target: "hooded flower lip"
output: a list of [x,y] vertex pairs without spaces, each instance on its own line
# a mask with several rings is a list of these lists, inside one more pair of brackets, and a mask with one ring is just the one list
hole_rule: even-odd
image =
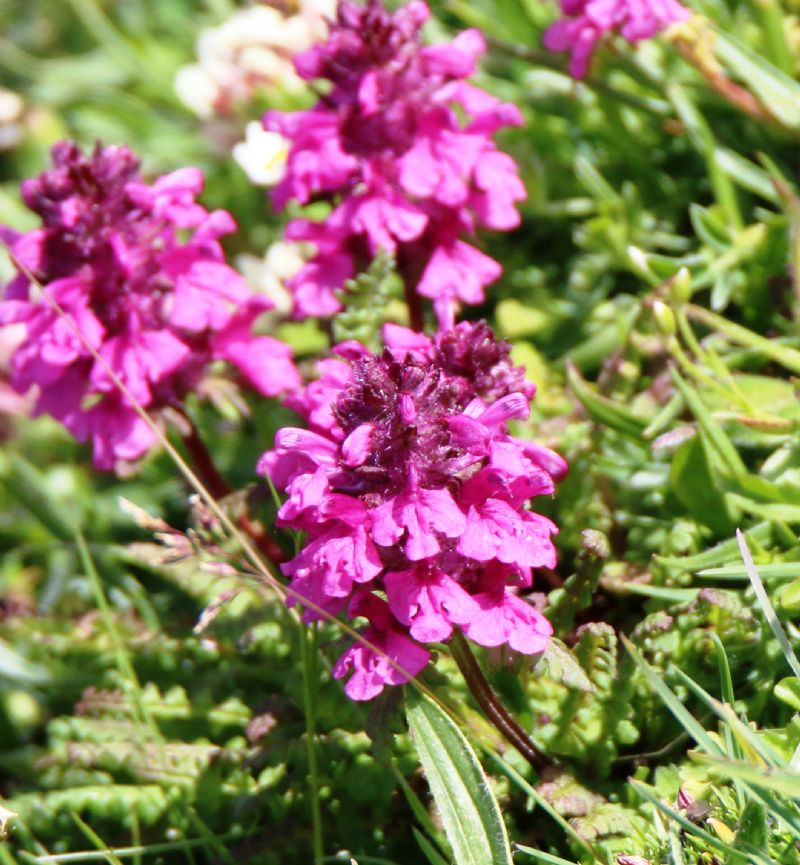
[[[547,448],[531,449],[508,434],[508,421],[527,417],[534,388],[510,361],[508,343],[499,342],[485,323],[463,322],[431,339],[395,325],[385,328],[386,350],[376,356],[355,342],[338,347],[341,360],[323,361],[321,378],[290,399],[291,405],[309,420],[312,430],[285,428],[276,435],[275,448],[263,456],[259,467],[288,497],[279,511],[280,524],[307,532],[306,547],[282,568],[291,579],[291,593],[329,611],[341,611],[349,603],[350,616],[365,615],[371,623],[364,635],[413,675],[426,663],[428,654],[419,644],[449,639],[456,627],[482,645],[506,645],[528,654],[541,651],[551,631],[540,612],[517,595],[515,587],[530,586],[532,568],[555,565],[554,524],[528,507],[531,496],[552,494],[555,481],[547,466],[560,473],[567,464]],[[375,652],[359,645],[347,651],[337,665],[337,677],[353,672],[345,691],[355,699],[370,699],[386,685],[408,680]],[[310,620],[317,614],[308,608],[303,615]]]
[[[35,385],[39,390],[34,412],[53,414],[78,440],[92,440],[95,464],[104,469],[140,459],[154,443],[155,435],[117,388],[114,378],[119,379],[135,401],[153,413],[179,402],[198,383],[209,363],[223,359],[239,370],[248,384],[260,393],[271,397],[300,383],[289,349],[277,340],[252,334],[255,321],[272,302],[250,293],[241,276],[226,264],[218,238],[236,229],[232,217],[224,211],[207,212],[195,199],[202,189],[203,177],[198,168],[182,168],[147,185],[138,174],[138,161],[128,148],[98,145],[86,156],[74,142],[62,141],[52,148],[53,167],[22,185],[23,200],[42,220],[42,227],[21,235],[3,228],[3,236],[23,271],[7,287],[0,309],[0,324],[24,323],[27,335],[12,358],[12,385],[22,392]],[[38,299],[26,275],[29,271],[47,294]],[[48,297],[63,311],[63,316],[48,302]]]
[[548,49],[558,52],[571,52],[569,72],[574,79],[585,78],[598,42],[609,33],[618,33],[631,43],[652,38],[671,24],[686,20],[691,13],[676,0],[561,0],[561,9],[563,16],[544,33],[544,44]]
[[475,71],[477,58],[485,51],[485,41],[476,29],[461,33],[448,43],[430,46],[422,45],[420,29],[430,14],[427,5],[415,1],[390,14],[379,0],[368,0],[364,6],[341,0],[327,41],[294,58],[298,74],[306,80],[325,79],[328,93],[310,111],[266,113],[263,126],[290,141],[285,177],[272,192],[273,205],[282,209],[291,199],[301,204],[322,198],[335,205],[329,217],[311,228],[302,220],[290,221],[289,234],[315,243],[318,252],[291,280],[296,317],[328,315],[341,307],[334,293],[381,248],[395,252],[402,272],[405,260],[416,264],[402,275],[421,295],[434,300],[444,322],[454,302],[482,303],[485,286],[500,276],[500,265],[466,241],[480,227],[506,231],[520,223],[516,204],[527,196],[512,159],[497,149],[491,137],[501,127],[523,123],[518,109],[463,81]]

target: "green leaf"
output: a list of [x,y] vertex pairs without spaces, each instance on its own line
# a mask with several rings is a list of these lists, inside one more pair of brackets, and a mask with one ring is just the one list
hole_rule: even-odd
[[40,472],[29,461],[17,454],[12,454],[0,462],[0,478],[6,485],[10,494],[15,497],[57,540],[68,542],[73,541],[75,529],[71,519],[74,515],[74,510],[66,513],[64,508],[59,507]]
[[527,854],[542,862],[548,863],[548,865],[574,865],[576,864],[557,856],[546,852],[522,845],[516,843],[515,847],[515,851]]
[[800,800],[800,773],[781,768],[760,766],[740,761],[733,761],[726,757],[721,757],[704,754],[692,754],[693,758],[698,762],[708,765],[713,766],[721,777],[740,780],[754,787],[774,792],[793,799]]
[[[724,842],[701,827],[691,822],[685,814],[670,807],[657,796],[653,788],[634,779],[630,779],[630,784],[639,795],[681,827],[687,833],[701,840],[710,848],[732,857],[733,861],[756,863],[760,865],[772,865],[773,860],[761,854],[746,847],[740,850]],[[711,758],[702,755],[705,761],[711,762]]]
[[708,526],[718,535],[730,534],[735,527],[725,507],[713,473],[710,467],[705,442],[698,438],[694,438],[680,445],[675,454],[670,471],[670,488],[689,513],[701,523]]
[[716,162],[725,173],[743,188],[773,203],[779,203],[779,197],[768,173],[754,163],[734,151],[718,146],[715,150]]
[[715,35],[714,49],[717,57],[743,81],[758,97],[765,109],[783,125],[793,129],[800,129],[800,84],[767,61],[730,34],[717,31]]
[[578,399],[594,420],[638,441],[643,440],[643,431],[646,425],[645,421],[633,414],[630,410],[610,399],[595,392],[581,376],[574,365],[568,364],[567,370],[569,383]]
[[776,697],[788,705],[796,711],[800,712],[800,677],[792,676],[783,679],[776,684],[774,688],[774,692]]
[[508,838],[499,807],[471,745],[455,724],[431,699],[415,690],[407,689],[407,716],[411,734],[419,755],[457,865],[511,865],[512,861]]
[[[778,580],[783,579],[790,579],[800,576],[800,563],[794,562],[790,563],[771,563],[758,565],[759,573],[762,578]],[[727,566],[705,568],[697,571],[696,575],[700,577],[715,577],[733,580],[748,580],[747,572],[742,565],[729,565]]]
[[773,503],[764,503],[755,501],[751,498],[734,493],[727,493],[725,497],[727,501],[743,511],[764,519],[794,524],[800,523],[800,505]]
[[417,841],[420,847],[431,865],[447,865],[447,861],[426,836],[412,825],[412,830]]
[[711,211],[697,204],[692,203],[689,209],[690,218],[696,234],[705,245],[718,252],[723,252],[730,247],[732,240],[731,235],[724,223],[717,218]]
[[736,846],[750,844],[757,849],[762,850],[767,849],[767,835],[766,812],[763,804],[755,800],[747,801],[739,821],[739,826],[736,836]]
[[[737,540],[733,538],[724,541],[700,553],[691,556],[681,557],[655,557],[659,564],[672,568],[680,568],[687,571],[696,571],[720,567],[732,560],[741,560]],[[774,530],[769,522],[762,522],[746,532],[747,537],[755,543],[762,545],[771,543]],[[746,573],[741,564],[731,565],[739,572]]]
[[704,439],[721,466],[723,466],[734,476],[746,474],[746,468],[735,447],[706,407],[697,391],[683,379],[676,369],[672,367],[671,372],[674,383],[697,421]]

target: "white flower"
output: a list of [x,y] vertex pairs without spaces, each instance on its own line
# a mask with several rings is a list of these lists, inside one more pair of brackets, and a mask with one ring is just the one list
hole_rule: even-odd
[[10,820],[17,816],[17,813],[5,807],[0,802],[0,839],[4,839],[7,835],[7,825]]
[[248,122],[246,133],[246,140],[235,145],[233,149],[233,156],[252,181],[256,185],[273,186],[284,177],[290,142],[277,132],[265,130],[259,121]]

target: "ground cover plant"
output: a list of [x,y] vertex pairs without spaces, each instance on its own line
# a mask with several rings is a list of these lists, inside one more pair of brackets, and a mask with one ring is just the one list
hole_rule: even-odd
[[775,865],[800,862],[800,401],[800,179],[800,10],[792,0],[496,0],[235,2],[42,0],[0,7],[0,546],[0,863],[478,863]]

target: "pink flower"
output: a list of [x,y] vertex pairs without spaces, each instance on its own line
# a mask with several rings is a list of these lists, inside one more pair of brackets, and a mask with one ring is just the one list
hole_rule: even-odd
[[[306,532],[306,546],[283,569],[291,578],[292,593],[307,599],[305,618],[318,617],[320,608],[337,612],[351,599],[349,616],[364,615],[371,621],[368,640],[415,675],[429,656],[419,644],[449,639],[456,627],[483,646],[507,644],[519,652],[540,652],[550,632],[540,613],[514,592],[531,584],[533,568],[555,565],[554,524],[528,507],[530,497],[551,494],[555,485],[546,465],[561,471],[565,463],[549,450],[532,448],[508,435],[508,421],[527,417],[534,388],[510,362],[508,344],[497,341],[486,324],[464,322],[432,339],[397,326],[386,327],[387,350],[376,357],[358,343],[346,343],[336,349],[344,361],[325,361],[323,377],[290,400],[314,424],[315,430],[283,429],[276,435],[275,448],[261,459],[259,466],[288,497],[279,510],[280,524]],[[345,691],[355,699],[370,699],[386,685],[408,680],[376,650],[356,645],[344,654],[335,668],[337,677],[353,671]],[[388,603],[371,593],[384,592]]]
[[138,175],[138,161],[127,148],[97,146],[88,157],[72,142],[61,142],[52,147],[53,168],[22,184],[23,200],[43,221],[42,227],[23,235],[2,228],[2,234],[14,256],[44,289],[44,297],[37,300],[25,272],[10,282],[0,306],[0,325],[23,323],[27,334],[12,357],[12,384],[20,393],[37,386],[35,413],[53,414],[80,441],[91,439],[96,467],[110,470],[118,462],[136,462],[155,444],[156,435],[117,387],[118,379],[133,399],[154,417],[195,389],[210,362],[223,359],[241,371],[249,385],[264,395],[274,396],[300,384],[288,348],[270,337],[253,335],[253,324],[270,303],[251,295],[242,277],[226,264],[218,238],[236,229],[232,217],[223,211],[207,212],[195,199],[204,182],[198,168],[183,168],[146,185]]
[[455,539],[465,530],[466,522],[463,512],[457,506],[449,492],[444,489],[420,490],[413,481],[406,490],[370,512],[373,538],[380,546],[392,546],[405,536],[403,550],[411,562],[432,558],[440,549],[437,533]]
[[284,574],[299,577],[317,586],[317,596],[327,599],[346,597],[350,595],[354,583],[368,583],[382,571],[382,564],[377,551],[364,525],[350,526],[344,523],[334,523],[330,528],[310,542],[298,556],[282,566]]
[[387,573],[383,578],[391,611],[399,622],[409,627],[412,638],[424,643],[445,640],[451,636],[454,624],[465,625],[475,617],[477,610],[472,596],[453,579],[437,568],[426,565],[404,571]]
[[504,501],[492,498],[479,505],[470,507],[467,517],[466,526],[457,546],[457,552],[479,561],[497,560],[509,564],[515,563],[531,567],[553,567],[555,563],[555,551],[549,537],[558,530],[553,523],[543,516],[526,511],[519,511]]
[[352,675],[345,686],[345,693],[353,700],[362,701],[372,699],[382,691],[385,685],[397,685],[406,683],[424,668],[430,658],[430,652],[420,646],[406,635],[403,630],[394,625],[386,603],[374,595],[362,594],[356,596],[350,607],[350,616],[366,616],[372,625],[363,632],[363,637],[371,646],[358,643],[347,650],[339,659],[333,669],[333,676],[338,679],[345,677],[352,670]]
[[379,249],[395,251],[399,270],[410,288],[434,300],[442,323],[450,320],[454,303],[482,303],[485,286],[500,277],[501,265],[462,240],[480,227],[508,230],[520,223],[516,205],[526,194],[512,159],[497,150],[491,136],[502,126],[522,124],[519,110],[466,83],[486,45],[477,30],[464,31],[449,43],[422,47],[419,29],[430,14],[426,5],[417,1],[390,14],[379,0],[368,0],[364,6],[341,0],[328,40],[295,59],[298,75],[308,80],[325,79],[329,90],[316,106],[305,112],[267,112],[264,127],[281,133],[291,142],[286,175],[273,192],[273,205],[282,209],[291,199],[301,204],[322,198],[336,205],[328,217],[311,228],[306,220],[292,220],[287,233],[315,244],[316,254],[290,283],[297,317],[330,315],[341,307],[336,295],[347,279],[365,267]]
[[508,588],[501,593],[493,592],[475,594],[471,597],[481,611],[462,626],[466,636],[478,644],[486,646],[496,646],[507,644],[513,649],[523,654],[537,654],[545,649],[552,632],[552,626],[540,612],[514,594]]
[[586,75],[597,43],[607,34],[617,32],[630,42],[636,42],[653,37],[670,25],[687,19],[691,13],[676,0],[561,0],[561,9],[564,17],[551,26],[544,34],[544,44],[550,50],[559,52],[566,51],[571,52],[570,73],[574,78],[582,78]]

